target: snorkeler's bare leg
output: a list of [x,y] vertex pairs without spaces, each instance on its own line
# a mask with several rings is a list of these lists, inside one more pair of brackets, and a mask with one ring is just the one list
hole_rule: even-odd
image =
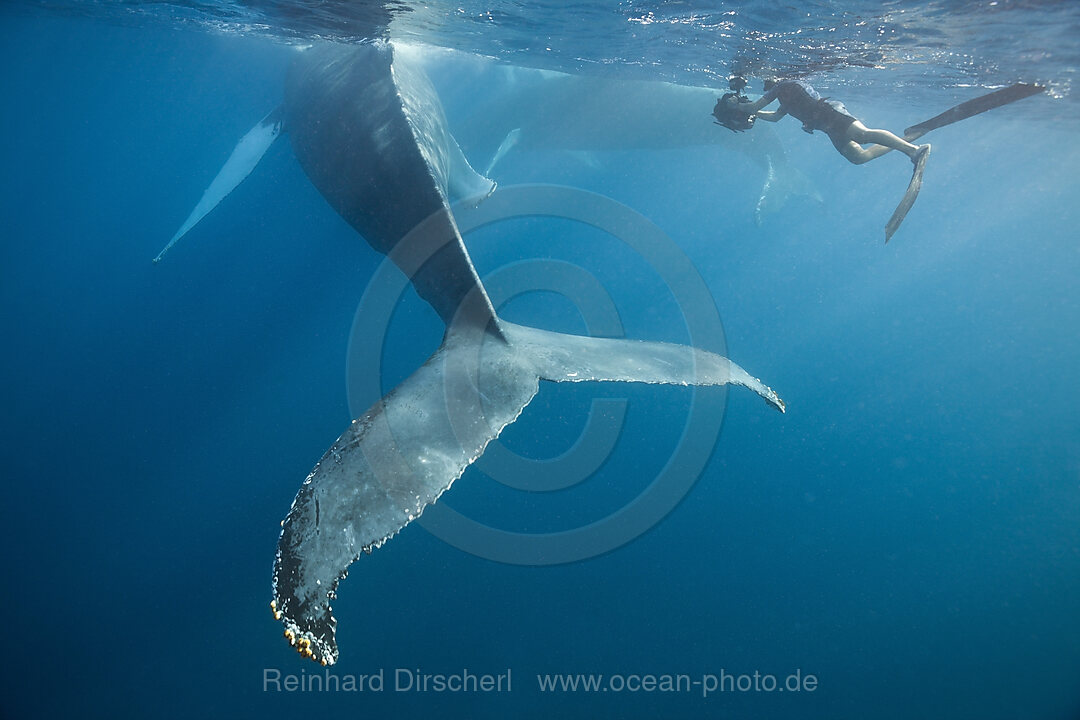
[[886,130],[868,128],[856,119],[849,127],[847,131],[847,139],[857,145],[872,144],[877,146],[865,149],[860,148],[861,153],[856,153],[848,147],[840,150],[850,161],[860,164],[879,157],[893,148],[905,153],[914,163],[921,153],[924,146],[917,146]]
[[847,134],[849,139],[860,144],[874,144],[901,151],[913,158],[919,149],[913,144],[886,130],[868,128],[856,119],[849,127]]
[[[874,145],[869,148],[864,148],[852,140],[842,144],[835,144],[838,151],[847,159],[854,164],[862,164],[890,152],[893,148],[882,145]],[[913,163],[917,163],[922,154],[930,149],[930,144],[915,146],[915,153],[909,156]]]
[[837,150],[851,163],[858,165],[868,162],[891,151],[893,149],[882,145],[875,145],[869,148],[863,148],[852,139],[843,144],[836,144]]

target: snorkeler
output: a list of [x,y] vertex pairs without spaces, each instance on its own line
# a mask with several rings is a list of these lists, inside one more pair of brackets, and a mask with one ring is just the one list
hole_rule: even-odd
[[[894,149],[903,152],[916,164],[930,151],[930,144],[917,146],[888,131],[868,128],[848,112],[840,101],[822,98],[809,84],[799,80],[765,81],[765,95],[754,102],[741,93],[747,82],[740,76],[733,76],[729,83],[732,91],[719,99],[712,113],[718,123],[736,132],[750,129],[757,119],[775,123],[788,114],[802,122],[804,131],[812,134],[816,130],[826,133],[838,151],[853,164],[862,164],[881,156]],[[778,99],[780,104],[776,111],[767,111],[762,109]],[[871,144],[871,148],[863,148],[862,144]]]
[[[905,153],[912,161],[914,168],[905,194],[885,227],[885,243],[892,237],[913,205],[920,191],[923,174],[931,147],[927,144],[917,146],[888,131],[868,128],[848,112],[843,103],[821,97],[811,86],[801,81],[789,80],[765,83],[765,94],[754,102],[741,93],[747,81],[740,76],[733,76],[729,81],[730,92],[720,98],[712,112],[718,123],[736,132],[750,129],[758,118],[774,123],[789,114],[802,122],[802,130],[812,134],[816,129],[826,133],[837,150],[853,164],[862,164],[881,156],[894,149]],[[781,103],[776,111],[766,111],[762,109],[777,99]],[[870,144],[870,148],[863,148],[861,144]]]
[[[899,227],[918,196],[931,146],[927,144],[917,146],[911,143],[930,131],[1043,92],[1046,87],[1036,84],[1018,83],[963,102],[927,120],[905,129],[903,138],[888,131],[868,128],[848,112],[841,102],[821,97],[808,83],[795,80],[765,81],[765,95],[753,102],[742,93],[748,82],[740,75],[734,75],[728,80],[731,91],[719,98],[713,111],[716,122],[737,133],[750,129],[758,118],[774,123],[788,114],[803,122],[803,130],[809,133],[819,130],[827,134],[838,151],[853,164],[863,164],[895,149],[903,152],[912,160],[914,167],[906,192],[885,227],[885,243],[889,240]],[[780,104],[776,111],[767,111],[762,109],[777,99]],[[862,144],[872,145],[863,149]]]

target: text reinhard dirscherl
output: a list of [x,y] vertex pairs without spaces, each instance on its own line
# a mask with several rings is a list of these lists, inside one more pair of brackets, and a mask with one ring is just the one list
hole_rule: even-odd
[[[508,667],[503,673],[495,674],[488,673],[480,674],[463,669],[459,672],[447,673],[424,673],[420,670],[397,668],[390,674],[381,669],[369,675],[335,674],[326,669],[321,673],[308,673],[302,670],[299,674],[284,674],[277,668],[264,668],[263,673],[263,692],[383,692],[387,689],[397,692],[421,692],[486,693],[511,691],[511,671]],[[386,683],[389,675],[390,683]]]
[[[697,676],[686,674],[558,674],[536,675],[537,689],[542,693],[582,693],[609,692],[615,693],[696,692],[706,698],[715,693],[812,693],[818,689],[818,676],[797,669],[786,676],[760,672],[733,674],[721,669],[718,674],[708,673]],[[264,668],[262,684],[264,692],[360,692],[379,693],[387,691],[417,693],[508,693],[512,691],[512,672],[510,668],[501,673],[477,673],[467,669],[446,673],[425,673],[418,669],[397,668],[391,671],[380,669],[370,674],[335,674],[328,669],[313,673],[302,670],[297,674],[287,674],[276,668]]]

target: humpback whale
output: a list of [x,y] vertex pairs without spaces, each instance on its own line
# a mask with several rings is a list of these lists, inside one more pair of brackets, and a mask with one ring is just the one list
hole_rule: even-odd
[[[717,130],[708,113],[718,94],[711,88],[686,86],[667,82],[590,77],[525,67],[501,65],[490,59],[443,48],[394,42],[398,57],[425,74],[440,96],[469,97],[464,110],[449,114],[447,121],[455,137],[474,152],[489,158],[482,175],[472,170],[455,141],[450,148],[461,171],[452,173],[450,192],[453,199],[485,194],[491,185],[487,178],[505,158],[517,151],[561,152],[592,167],[598,165],[596,153],[633,149],[663,149],[716,146],[742,154],[765,172],[754,213],[755,222],[760,226],[768,216],[781,210],[793,196],[804,196],[821,203],[821,195],[807,177],[789,162],[785,149],[772,129],[764,126],[753,133],[734,134]],[[154,261],[158,263],[175,244],[246,178],[283,130],[281,107],[271,112],[245,135],[192,211]],[[475,86],[486,91],[476,100]]]
[[305,478],[283,522],[273,569],[271,609],[290,643],[304,656],[327,666],[339,658],[331,604],[350,565],[364,553],[379,548],[434,503],[537,394],[541,382],[617,381],[705,386],[731,384],[746,386],[782,413],[786,406],[774,391],[728,359],[696,348],[664,343],[567,335],[513,324],[498,317],[465,247],[449,202],[454,194],[482,200],[495,186],[470,166],[447,127],[441,103],[422,68],[388,41],[377,40],[356,45],[320,44],[299,53],[288,73],[280,119],[302,169],[330,205],[375,248],[398,266],[447,326],[440,346],[424,364],[352,422]]
[[331,604],[340,580],[361,553],[380,547],[436,500],[521,412],[539,390],[539,381],[621,381],[707,385],[738,384],[752,389],[781,412],[785,406],[776,393],[726,358],[693,348],[661,343],[571,336],[515,325],[498,318],[465,248],[448,201],[457,147],[446,128],[440,103],[422,70],[384,41],[355,47],[323,46],[303,52],[292,68],[286,86],[285,121],[296,156],[307,175],[338,213],[409,276],[419,295],[430,303],[447,325],[440,348],[415,372],[351,423],[305,479],[283,524],[274,570],[272,607],[291,643],[305,656],[328,665],[338,658]]
[[[463,147],[487,151],[490,158],[485,170],[487,176],[514,151],[563,152],[589,162],[597,152],[633,149],[665,149],[715,146],[742,154],[765,172],[753,217],[759,226],[770,215],[782,209],[793,196],[804,196],[822,202],[821,195],[807,177],[789,161],[786,151],[772,128],[760,128],[763,132],[736,134],[716,127],[708,113],[719,94],[715,89],[656,81],[581,75],[516,66],[504,66],[484,58],[465,57],[458,51],[412,45],[400,47],[426,69],[440,95],[459,95],[471,98],[459,113],[448,109],[450,124]],[[474,94],[461,90],[474,86],[486,88],[481,100],[473,101]]]

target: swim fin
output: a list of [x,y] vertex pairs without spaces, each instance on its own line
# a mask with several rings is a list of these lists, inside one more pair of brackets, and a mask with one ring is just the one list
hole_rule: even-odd
[[886,235],[885,239],[886,245],[900,225],[915,202],[921,188],[923,174],[931,149],[929,145],[918,155],[914,165],[912,176],[903,198],[897,207],[887,224],[885,230]]
[[[1043,92],[1046,87],[1035,84],[1018,83],[1013,85],[961,103],[934,117],[905,129],[903,138],[909,142],[914,141],[931,131],[954,123],[1033,95]],[[921,188],[923,173],[930,150],[929,145],[916,161],[912,176],[904,196],[886,226],[886,244],[891,239],[913,205]]]
[[904,139],[911,143],[928,132],[954,123],[984,112],[1045,91],[1044,85],[1018,83],[1013,85],[964,102],[932,118],[907,128],[904,132]]

